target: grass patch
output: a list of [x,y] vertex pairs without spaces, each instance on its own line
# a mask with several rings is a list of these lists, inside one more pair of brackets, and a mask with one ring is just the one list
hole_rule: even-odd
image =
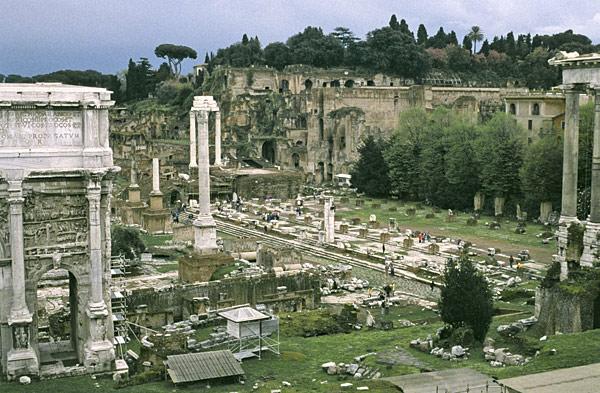
[[[512,220],[500,219],[501,228],[497,230],[491,230],[484,226],[485,222],[497,220],[490,216],[481,216],[476,226],[467,226],[467,221],[471,215],[467,213],[459,213],[453,222],[446,222],[444,211],[433,218],[425,218],[426,214],[431,212],[431,208],[417,209],[418,202],[403,202],[398,200],[373,198],[373,202],[366,203],[364,207],[356,208],[355,203],[355,198],[350,198],[348,203],[343,204],[336,199],[336,220],[360,218],[362,222],[367,222],[370,214],[375,214],[382,225],[387,225],[389,218],[396,218],[399,228],[409,228],[414,230],[429,231],[432,235],[459,238],[473,243],[481,248],[493,247],[499,248],[501,252],[516,255],[521,249],[528,249],[533,259],[541,263],[550,263],[554,252],[554,245],[545,245],[535,235],[542,232],[547,232],[541,224],[527,223],[526,234],[517,234],[513,232],[518,222]],[[412,208],[417,210],[415,216],[408,216],[405,211]],[[378,203],[382,207],[372,208],[372,203]],[[394,206],[398,211],[390,211]]]
[[140,233],[140,236],[147,248],[159,246],[165,246],[168,241],[172,241],[173,237],[173,236],[169,234],[165,235],[152,235],[145,233]]
[[160,273],[166,273],[176,271],[178,270],[178,263],[170,263],[166,264],[156,265],[156,270]]

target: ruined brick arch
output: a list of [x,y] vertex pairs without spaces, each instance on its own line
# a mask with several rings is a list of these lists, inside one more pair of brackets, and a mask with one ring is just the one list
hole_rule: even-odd
[[452,105],[452,108],[458,111],[465,112],[478,112],[478,100],[473,96],[461,96],[456,99]]
[[298,153],[293,153],[292,156],[292,164],[294,168],[299,169],[300,167],[300,157]]
[[289,91],[289,81],[286,79],[282,79],[280,83],[280,92],[285,92]]
[[349,79],[345,81],[344,85],[346,88],[350,88],[354,87],[355,83],[355,81],[351,79]]
[[306,79],[304,82],[305,91],[306,90],[311,90],[313,86],[313,83],[311,79]]
[[330,82],[330,86],[333,87],[340,87],[340,81],[338,80],[333,80]]
[[509,106],[509,113],[515,115],[516,115],[516,105],[513,103],[512,102]]
[[276,157],[276,141],[271,139],[264,142],[261,148],[261,154],[262,158],[270,162],[271,163],[275,163]]
[[317,164],[317,171],[316,175],[317,181],[319,184],[324,182],[325,180],[325,165],[322,161]]

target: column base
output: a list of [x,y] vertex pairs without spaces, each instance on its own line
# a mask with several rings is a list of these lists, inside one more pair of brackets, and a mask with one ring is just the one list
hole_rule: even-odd
[[35,352],[30,348],[26,349],[14,349],[8,352],[7,357],[7,366],[6,370],[8,379],[13,380],[24,375],[39,375],[39,361]]
[[92,373],[112,371],[115,358],[115,352],[113,344],[107,340],[103,340],[101,341],[93,341],[88,344],[84,350],[84,360],[83,362],[87,372]]
[[16,309],[12,309],[8,317],[8,325],[19,324],[28,324],[32,323],[32,313],[30,313],[28,309],[24,307],[25,308]]
[[596,223],[588,221],[586,225],[583,241],[584,248],[583,253],[580,260],[581,265],[590,267],[594,265],[594,262],[599,262],[600,243],[599,239],[600,231],[600,223]]
[[194,230],[194,247],[195,251],[202,255],[214,254],[217,253],[218,249],[216,242],[216,225],[212,216],[200,216],[193,222]]

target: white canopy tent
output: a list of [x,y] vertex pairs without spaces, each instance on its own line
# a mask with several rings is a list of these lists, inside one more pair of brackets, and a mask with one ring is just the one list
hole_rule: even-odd
[[279,355],[279,320],[275,316],[264,313],[248,306],[244,306],[217,313],[217,314],[227,320],[227,333],[235,340],[231,340],[233,344],[231,349],[235,357],[239,360],[250,357],[257,356],[261,358],[263,350],[268,350]]

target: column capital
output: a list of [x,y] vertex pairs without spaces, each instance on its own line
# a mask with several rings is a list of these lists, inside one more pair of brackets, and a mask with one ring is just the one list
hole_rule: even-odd
[[579,93],[584,93],[586,90],[587,85],[585,84],[581,84],[577,83],[575,84],[565,84],[561,85],[561,89],[567,94],[572,93],[570,94]]

